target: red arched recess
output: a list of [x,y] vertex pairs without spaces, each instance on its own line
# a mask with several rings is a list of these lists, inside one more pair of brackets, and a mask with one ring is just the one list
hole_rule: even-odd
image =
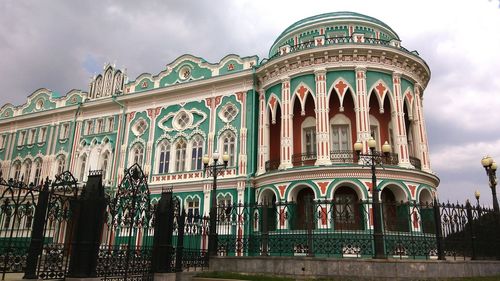
[[276,161],[280,160],[280,146],[281,140],[280,142],[281,132],[281,109],[279,103],[277,103],[276,106],[275,124],[272,123],[272,114],[271,110],[268,110],[269,130],[269,160],[276,160]]
[[352,96],[351,90],[348,88],[344,95],[343,105],[344,111],[340,113],[340,101],[337,94],[333,89],[330,95],[329,104],[329,120],[331,120],[336,114],[341,113],[345,115],[350,121],[351,125],[351,148],[353,143],[357,141],[356,126],[356,118],[354,108],[354,102]]
[[384,99],[384,104],[383,108],[385,113],[380,113],[378,100],[377,100],[375,91],[370,96],[369,105],[370,111],[369,109],[369,114],[375,117],[379,123],[380,127],[379,126],[380,136],[380,144],[377,144],[379,148],[386,141],[390,143],[389,136],[389,124],[391,121],[391,108],[389,98],[389,92]]
[[306,98],[305,105],[304,110],[305,108],[305,114],[303,117],[301,114],[302,110],[301,109],[301,104],[297,96],[293,97],[295,98],[293,112],[293,154],[302,154],[302,132],[301,127],[302,123],[307,117],[311,117],[315,118],[315,103],[312,94],[308,93]]

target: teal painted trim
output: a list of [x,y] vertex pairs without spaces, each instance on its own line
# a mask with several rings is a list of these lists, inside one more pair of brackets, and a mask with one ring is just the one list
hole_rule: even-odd
[[329,184],[325,194],[326,198],[333,198],[334,194],[334,189],[345,185],[342,185],[346,183],[348,184],[344,186],[353,185],[360,190],[364,197],[364,199],[368,199],[369,195],[368,191],[364,184],[358,179],[354,178],[350,178],[352,179],[335,179]]
[[[352,89],[353,93],[351,94],[355,94],[357,90],[356,88],[356,84],[355,71],[353,70],[342,70],[340,71],[330,71],[326,73],[326,88],[329,92],[327,93],[328,97],[332,92],[336,91],[334,89],[334,84],[337,79],[341,78],[347,82]],[[353,98],[354,102],[355,100],[354,95]]]
[[272,94],[275,94],[278,98],[278,100],[281,104],[282,94],[281,96],[282,90],[282,83],[278,83],[268,88],[265,93],[265,97],[266,105],[268,104],[269,99]]
[[[125,130],[125,109],[126,111],[125,105],[117,100],[117,97],[114,93],[112,96],[112,101],[119,105],[122,110],[121,116],[120,121],[121,119],[121,128],[120,128],[118,133],[117,138],[120,138],[120,144],[121,146],[124,142]],[[115,153],[115,157],[116,161],[114,161],[115,165],[114,164],[115,168],[112,177],[113,175],[114,181],[112,185],[116,187],[118,183],[118,172],[121,153],[121,148],[119,147]]]
[[290,84],[291,94],[291,98],[293,101],[293,97],[298,89],[298,86],[302,83],[307,87],[309,88],[314,99],[316,91],[316,85],[315,78],[314,74],[306,74],[304,75],[298,76],[291,79]]
[[286,191],[284,195],[284,199],[288,201],[296,200],[296,198],[289,198],[290,194],[291,191],[295,189],[295,187],[303,185],[302,186],[310,187],[313,190],[315,194],[315,198],[319,198],[321,197],[321,193],[317,185],[311,180],[306,180],[304,181],[298,181],[291,184],[286,188]]
[[77,107],[72,124],[73,128],[72,133],[71,144],[68,148],[68,162],[71,169],[71,164],[73,152],[74,142],[75,142],[76,130],[76,122],[77,116],[81,108],[82,104],[83,103],[79,102]]
[[409,189],[407,187],[402,181],[398,181],[391,179],[384,179],[382,180],[378,179],[378,182],[377,187],[380,192],[380,197],[381,195],[382,190],[388,186],[393,185],[398,187],[402,189],[406,196],[407,201],[411,200],[411,193]]
[[[262,193],[263,193],[267,190],[271,190],[275,195],[278,202],[280,198],[281,199],[279,190],[277,189],[275,185],[265,185],[267,186],[260,187],[258,191],[258,196],[254,199],[260,199]],[[255,200],[254,202],[256,202]]]

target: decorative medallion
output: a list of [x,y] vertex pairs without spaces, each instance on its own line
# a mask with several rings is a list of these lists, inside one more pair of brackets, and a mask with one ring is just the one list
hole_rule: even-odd
[[179,78],[182,80],[186,80],[190,78],[192,73],[191,72],[191,68],[189,66],[185,66],[181,68],[179,72]]

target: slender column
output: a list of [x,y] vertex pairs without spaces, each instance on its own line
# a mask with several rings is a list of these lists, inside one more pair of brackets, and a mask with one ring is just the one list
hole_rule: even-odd
[[290,78],[286,78],[282,80],[282,104],[283,102],[281,129],[281,138],[280,145],[281,143],[280,156],[280,164],[279,169],[285,169],[293,167],[291,159],[292,159],[293,147],[293,109],[290,100],[291,96],[290,91]]
[[428,144],[425,123],[423,113],[422,94],[420,90],[421,88],[417,82],[414,87],[415,98],[417,115],[417,132],[419,157],[421,161],[422,166],[422,170],[427,172],[431,172],[429,157]]
[[146,151],[145,156],[146,157],[145,162],[144,173],[150,176],[147,177],[151,180],[152,176],[150,175],[154,173],[150,172],[153,170],[152,155],[154,140],[154,136],[156,125],[156,123],[157,117],[161,109],[161,107],[156,107],[158,108],[153,108],[147,109],[147,113],[150,118],[150,127],[148,139],[146,147]]
[[316,107],[315,111],[316,115],[316,127],[317,159],[314,165],[327,165],[331,164],[330,155],[330,146],[328,114],[329,110],[326,95],[326,69],[315,70],[316,90]]
[[368,149],[367,142],[370,138],[369,112],[368,101],[366,86],[366,67],[355,67],[356,77],[356,96],[355,107],[356,119],[357,141],[363,142],[363,148],[362,153],[367,153]]
[[268,129],[266,125],[266,112],[265,95],[265,91],[263,90],[259,92],[259,120],[258,143],[258,165],[257,174],[261,174],[265,173],[265,163],[268,159],[269,152],[268,154],[269,144],[268,146],[269,138],[265,136],[267,135],[266,132]]
[[405,125],[403,105],[403,98],[401,92],[400,73],[393,72],[393,86],[394,104],[393,113],[392,117],[393,124],[396,124],[395,148],[394,152],[398,154],[399,166],[404,167],[410,167],[408,148],[407,135]]

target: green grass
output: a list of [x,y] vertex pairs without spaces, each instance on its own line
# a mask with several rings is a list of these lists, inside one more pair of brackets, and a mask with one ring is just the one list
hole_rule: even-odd
[[[293,281],[297,280],[293,278],[264,275],[248,275],[230,272],[206,272],[195,275],[198,277],[201,277],[223,279],[233,279],[255,281]],[[500,276],[493,276],[491,277],[476,277],[456,278],[434,279],[422,279],[418,281],[500,281]],[[351,278],[341,277],[334,278],[307,279],[300,279],[306,281],[336,281],[359,280],[364,280],[362,279]]]

